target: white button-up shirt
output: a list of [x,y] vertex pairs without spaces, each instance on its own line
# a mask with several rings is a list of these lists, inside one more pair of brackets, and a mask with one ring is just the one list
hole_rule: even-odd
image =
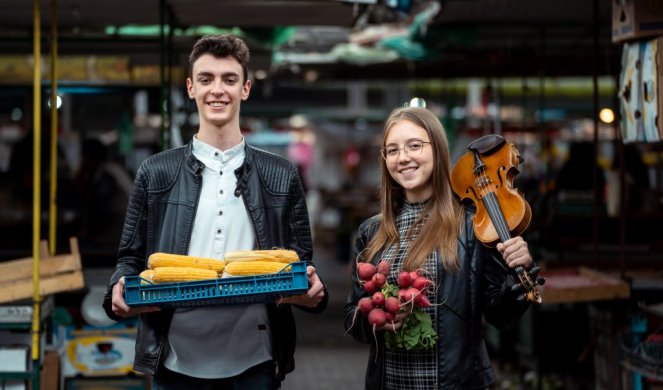
[[[190,376],[209,379],[231,377],[239,374],[248,368],[272,359],[271,332],[266,306],[262,304],[231,305],[190,309],[186,308],[176,310],[169,330],[168,341],[169,347],[164,364],[168,369]],[[241,196],[235,196],[237,181],[234,171],[243,164],[245,157],[245,141],[223,152],[193,137],[193,155],[205,165],[202,175],[202,188],[195,217],[188,255],[222,260],[226,252],[241,250],[251,250],[255,248],[255,235],[251,221]]]
[[234,195],[237,184],[237,179],[234,171],[243,164],[245,156],[245,141],[226,151],[221,151],[200,141],[194,136],[193,147],[193,155],[205,165],[203,172],[202,189],[194,222],[191,242],[188,255],[212,258],[223,259],[225,252],[241,250],[252,250],[255,246],[255,239],[251,221],[242,198]]

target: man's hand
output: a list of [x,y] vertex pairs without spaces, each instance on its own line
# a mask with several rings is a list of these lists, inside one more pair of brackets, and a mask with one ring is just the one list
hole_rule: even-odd
[[502,255],[505,261],[510,268],[515,268],[520,265],[526,269],[530,268],[533,262],[531,255],[528,249],[528,244],[519,235],[502,243],[497,243],[497,249]]
[[130,317],[138,314],[143,313],[152,312],[162,310],[158,307],[154,306],[147,306],[136,308],[129,307],[126,303],[124,296],[124,290],[125,282],[124,277],[121,277],[117,284],[113,286],[112,293],[112,311],[117,315],[124,318]]
[[307,278],[310,286],[306,294],[297,295],[281,298],[277,300],[277,304],[294,304],[310,308],[314,308],[321,302],[324,297],[324,286],[321,281],[316,272],[315,267],[311,266],[307,266]]

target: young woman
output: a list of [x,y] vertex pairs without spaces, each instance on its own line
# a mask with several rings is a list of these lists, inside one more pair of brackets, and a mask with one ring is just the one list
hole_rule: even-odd
[[[516,282],[511,269],[519,265],[529,269],[532,265],[532,259],[525,241],[520,237],[513,238],[493,249],[485,247],[475,237],[472,223],[473,209],[462,205],[453,195],[450,182],[451,164],[448,142],[443,128],[436,116],[424,108],[407,107],[394,110],[385,123],[381,152],[381,213],[361,224],[354,250],[353,288],[344,307],[345,327],[357,341],[371,344],[365,384],[365,389],[453,389],[486,388],[496,381],[482,336],[482,317],[501,330],[516,323],[529,306],[528,302],[516,300],[518,294],[510,291]],[[418,271],[433,281],[426,294],[431,306],[423,310],[432,318],[432,328],[437,336],[437,343],[430,349],[402,349],[385,345],[385,333],[399,331],[411,310],[401,309],[394,319],[374,329],[363,315],[355,315],[358,301],[368,295],[357,275],[357,262],[370,262],[377,265],[382,259],[392,264],[386,282],[396,286],[400,270]]]

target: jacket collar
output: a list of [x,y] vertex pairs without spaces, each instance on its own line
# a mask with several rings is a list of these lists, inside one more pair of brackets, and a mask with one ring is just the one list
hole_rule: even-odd
[[193,154],[192,147],[193,143],[191,140],[185,147],[184,151],[186,164],[189,170],[196,176],[200,176],[205,166],[202,162],[195,158]]
[[[244,162],[240,167],[235,170],[235,175],[238,180],[237,192],[245,187],[250,173],[253,168],[255,159],[255,148],[246,142],[245,143],[245,157]],[[192,146],[194,141],[190,141],[185,147],[184,151],[186,164],[189,170],[196,176],[200,176],[205,166],[202,162],[195,158]]]
[[239,193],[245,189],[247,184],[250,173],[254,166],[255,158],[255,148],[245,142],[245,156],[244,163],[240,167],[235,170],[235,175],[238,180],[237,189],[236,187],[235,195],[239,197]]

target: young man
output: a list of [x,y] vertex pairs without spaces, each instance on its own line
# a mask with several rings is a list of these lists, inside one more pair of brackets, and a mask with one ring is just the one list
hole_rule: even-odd
[[[191,72],[186,84],[189,97],[196,101],[200,122],[199,131],[188,145],[159,153],[146,159],[138,170],[129,203],[119,249],[119,258],[104,300],[104,307],[110,318],[117,319],[140,314],[134,369],[154,376],[153,389],[276,389],[286,374],[294,369],[295,327],[291,304],[309,312],[320,312],[327,306],[328,295],[312,264],[312,242],[303,188],[295,167],[289,161],[246,144],[239,127],[240,104],[249,97],[251,82],[247,77],[249,50],[243,41],[232,35],[214,35],[201,38],[194,46],[189,58]],[[163,252],[222,259],[228,251],[259,249],[271,249],[277,247],[295,250],[302,261],[306,261],[310,288],[306,294],[285,298],[271,304],[236,305],[190,309],[130,308],[124,300],[124,276],[136,275],[146,268],[146,260],[152,253]]]

